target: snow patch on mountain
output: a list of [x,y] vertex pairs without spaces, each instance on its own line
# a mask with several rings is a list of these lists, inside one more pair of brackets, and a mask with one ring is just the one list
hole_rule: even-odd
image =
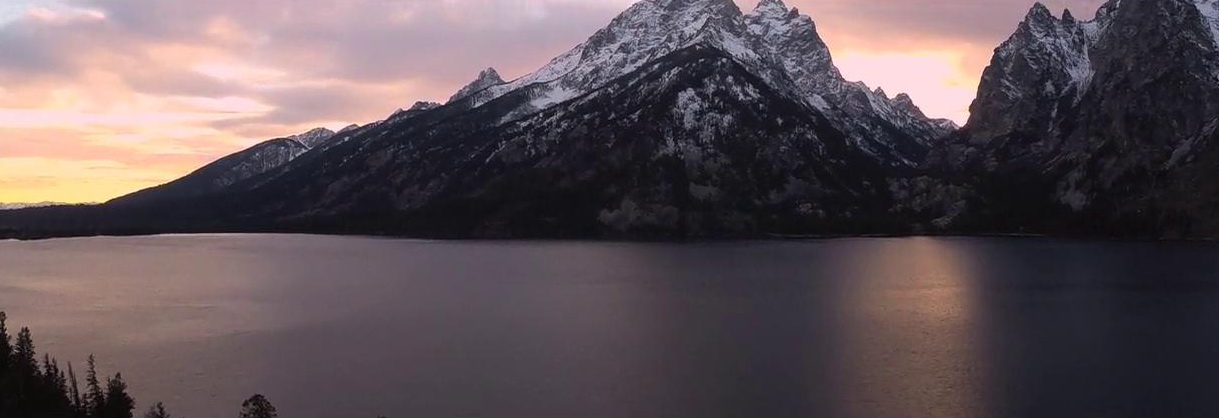
[[578,90],[561,87],[556,87],[547,90],[543,93],[533,99],[530,103],[536,109],[544,109],[559,103],[565,102],[580,95]]
[[287,137],[286,139],[294,141],[298,143],[307,149],[311,149],[319,145],[334,136],[337,133],[325,128],[317,128],[307,132]]
[[936,119],[932,121],[943,130],[950,131],[955,131],[961,128],[959,124],[952,120],[948,119]]
[[1219,46],[1219,0],[1192,0],[1194,4],[1211,33],[1211,39],[1218,48]]
[[696,129],[700,123],[700,116],[704,114],[706,106],[704,102],[699,97],[696,91],[692,89],[688,89],[679,93],[676,104],[673,111],[680,119],[683,127],[689,130]]
[[419,114],[428,111],[444,106],[441,104],[436,102],[418,101],[410,107],[406,109],[400,108],[383,121],[374,123],[396,122]]
[[229,186],[243,180],[248,179],[284,165],[314,149],[326,145],[330,140],[339,137],[337,133],[325,128],[317,128],[304,133],[267,141],[258,144],[245,150],[226,157],[196,172],[200,174],[208,170],[213,178],[210,182],[212,186],[217,189]]

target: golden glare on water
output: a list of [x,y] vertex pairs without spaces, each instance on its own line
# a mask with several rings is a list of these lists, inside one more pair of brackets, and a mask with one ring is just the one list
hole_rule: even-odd
[[[890,240],[860,240],[850,243],[859,248],[844,275],[851,281],[844,288],[845,319],[851,325],[842,327],[846,346],[841,362],[850,399],[846,406],[852,416],[902,416],[909,411],[929,411],[931,416],[959,416],[962,411],[975,411],[974,416],[983,416],[985,407],[973,389],[979,386],[981,377],[969,370],[980,361],[976,357],[975,321],[979,314],[976,310],[976,279],[972,277],[967,255],[961,253],[961,242],[934,238],[911,238]],[[875,367],[882,364],[902,364],[902,371],[897,373],[890,367]]]

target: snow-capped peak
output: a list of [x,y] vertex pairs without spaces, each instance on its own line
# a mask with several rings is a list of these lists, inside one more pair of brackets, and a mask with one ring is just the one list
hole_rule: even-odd
[[440,103],[423,101],[418,101],[405,111],[424,111],[434,109],[442,106]]
[[921,110],[913,101],[909,95],[905,93],[900,93],[893,98],[893,105],[895,109],[914,115],[925,117],[924,113]]
[[306,148],[311,149],[337,134],[335,132],[325,128],[316,128],[307,132],[288,137],[286,138],[300,143]]
[[[1022,65],[1043,66],[1050,70],[1060,72],[1065,75],[1066,83],[1047,83],[1044,88],[1060,92],[1073,87],[1080,93],[1090,81],[1094,72],[1090,58],[1092,46],[1106,26],[1108,12],[1098,12],[1098,19],[1079,23],[1069,11],[1064,11],[1062,18],[1055,17],[1045,5],[1038,2],[1031,9],[1017,31],[999,48],[997,56],[1004,66]],[[1005,87],[1012,94],[1019,90],[1025,90],[1029,86],[1020,87],[1017,82]],[[1118,3],[1113,0],[1101,9]],[[1010,74],[1014,69],[1008,68],[1003,71]],[[1024,56],[1019,60],[1009,57]]]
[[750,14],[753,16],[764,16],[781,17],[786,16],[791,13],[783,0],[761,0]]
[[1025,22],[1036,22],[1057,21],[1049,8],[1040,2],[1036,2],[1027,14],[1025,18]]
[[915,106],[896,106],[887,95],[874,93],[861,83],[847,83],[834,64],[828,47],[820,37],[813,19],[788,6],[781,0],[760,0],[755,9],[745,15],[733,0],[643,0],[634,4],[583,43],[554,59],[537,71],[510,82],[475,83],[454,97],[464,99],[462,104],[477,107],[513,91],[525,91],[529,100],[501,120],[508,121],[551,107],[590,92],[653,61],[685,48],[697,45],[718,49],[768,84],[776,92],[827,114],[845,124],[856,124],[851,120],[868,119],[871,126],[842,126],[860,142],[899,142],[905,139],[888,138],[894,130],[879,126],[886,123],[914,131],[919,142],[926,143],[943,130],[919,113],[906,112]]
[[494,68],[487,68],[480,72],[476,79],[464,87],[449,99],[450,103],[460,100],[478,92],[493,86],[502,84],[505,82]]
[[1089,21],[1078,21],[1069,10],[1062,13],[1061,18],[1054,16],[1044,4],[1036,3],[1014,33],[997,50],[983,76],[977,99],[972,107],[969,125],[991,127],[986,131],[973,130],[974,140],[981,144],[1000,135],[1016,123],[1013,118],[1024,116],[1020,113],[1011,111],[1022,103],[1040,100],[1045,103],[1055,103],[1055,106],[1039,106],[1037,121],[1053,121],[1060,116],[1059,107],[1081,99],[1093,86],[1096,74],[1093,61],[1097,45],[1107,37],[1122,0],[1109,0],[1099,8],[1095,18]]
[[530,109],[521,109],[521,112],[537,111],[590,91],[649,62],[691,45],[702,44],[717,47],[746,64],[759,63],[760,59],[751,40],[745,38],[741,11],[732,0],[644,0],[636,3],[612,20],[609,25],[593,34],[587,41],[555,59],[537,71],[508,83],[491,87],[475,95],[473,105],[478,106],[510,92],[529,86],[533,89],[531,96],[535,98]]
[[479,78],[493,79],[499,81],[503,81],[499,74],[497,70],[493,67],[488,67],[479,73]]
[[803,15],[793,8],[789,10],[781,0],[763,0],[745,19],[749,32],[767,49],[773,60],[787,71],[798,84],[808,84],[803,86],[806,94],[823,94],[827,84],[837,84],[842,82],[842,77],[834,65],[829,48],[819,36],[814,22],[809,16]]

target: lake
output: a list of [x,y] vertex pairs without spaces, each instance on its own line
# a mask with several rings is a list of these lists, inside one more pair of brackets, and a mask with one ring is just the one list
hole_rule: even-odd
[[96,353],[102,373],[123,372],[142,412],[150,402],[164,401],[176,417],[236,417],[241,401],[255,393],[266,394],[286,418],[461,417],[868,417],[1219,416],[1219,244],[1119,243],[997,238],[921,238],[707,243],[453,242],[291,235],[199,235],[0,242],[0,309],[9,312],[10,327],[31,326],[39,349],[81,368],[87,354]]

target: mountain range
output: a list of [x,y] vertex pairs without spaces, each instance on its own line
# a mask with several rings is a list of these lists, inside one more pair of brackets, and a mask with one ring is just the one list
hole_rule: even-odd
[[48,202],[39,202],[27,203],[23,202],[7,203],[0,203],[0,210],[10,210],[45,207],[70,205],[69,204],[60,202]]
[[906,94],[894,95],[842,78],[812,19],[778,0],[762,0],[753,11],[742,12],[732,0],[641,0],[581,44],[527,75],[510,81],[488,68],[443,104],[420,102],[383,120],[334,132],[322,129],[268,141],[226,157],[173,182],[91,207],[54,207],[0,212],[0,238],[167,232],[262,231],[384,234],[450,237],[608,237],[643,238],[885,234],[1006,233],[1153,238],[1205,238],[1219,235],[1219,183],[1210,179],[1219,169],[1219,149],[1211,145],[1219,123],[1219,3],[1214,0],[1109,0],[1092,20],[1078,20],[1067,11],[1058,17],[1037,3],[1009,40],[996,49],[964,127],[925,116]]

